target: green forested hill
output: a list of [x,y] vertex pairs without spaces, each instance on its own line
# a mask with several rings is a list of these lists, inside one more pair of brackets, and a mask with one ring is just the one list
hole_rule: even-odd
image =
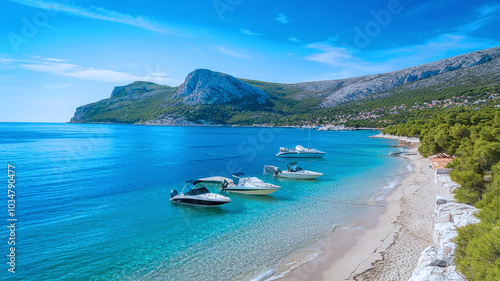
[[168,119],[174,115],[192,123],[210,123],[234,125],[264,124],[269,125],[309,125],[342,124],[349,126],[380,127],[396,124],[423,114],[433,115],[437,112],[458,110],[462,108],[489,107],[499,104],[498,99],[500,92],[500,47],[498,47],[389,73],[336,80],[288,84],[273,83],[243,79],[238,79],[226,74],[200,69],[190,73],[183,84],[178,87],[170,87],[140,81],[124,86],[115,87],[110,98],[78,108],[70,122],[83,123],[103,122],[124,123],[147,123],[154,120],[156,124],[176,125]]
[[[376,127],[385,127],[427,113],[431,115],[438,111],[459,110],[460,108],[493,106],[500,103],[496,95],[500,94],[500,86],[496,81],[484,79],[439,88],[435,86],[413,90],[399,88],[381,95],[349,102],[332,108],[318,108],[321,99],[317,97],[311,97],[299,99],[293,97],[300,91],[296,90],[285,90],[281,84],[242,80],[263,90],[271,96],[265,105],[241,106],[237,104],[189,106],[177,103],[172,97],[177,88],[165,88],[148,95],[148,92],[126,96],[121,95],[100,101],[77,109],[74,122],[94,122],[137,123],[151,120],[163,114],[172,114],[184,116],[191,121],[205,120],[220,124],[236,124],[241,125],[264,124],[274,125],[337,124],[345,124],[349,126]],[[446,99],[455,100],[453,105],[444,106]],[[394,106],[400,107],[403,103],[406,107],[393,110]],[[440,101],[434,106],[428,107],[433,101]],[[473,104],[479,100],[484,102]]]

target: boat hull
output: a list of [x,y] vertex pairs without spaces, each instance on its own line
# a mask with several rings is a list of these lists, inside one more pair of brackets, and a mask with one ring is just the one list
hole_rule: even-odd
[[322,158],[324,154],[325,153],[279,153],[275,156],[277,157],[284,158]]
[[251,195],[268,195],[278,190],[278,188],[274,189],[258,189],[240,188],[227,188],[226,191],[229,192],[242,194]]
[[180,199],[170,199],[172,203],[177,204],[206,207],[213,207],[222,205],[226,203],[230,203],[227,201],[213,201],[196,199],[182,198]]
[[277,175],[277,177],[291,179],[297,179],[310,180],[315,179],[320,176],[324,174],[320,173],[308,174],[303,174],[285,173],[281,173]]

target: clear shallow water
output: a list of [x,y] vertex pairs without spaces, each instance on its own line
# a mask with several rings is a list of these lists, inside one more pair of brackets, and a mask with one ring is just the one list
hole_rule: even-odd
[[[289,256],[315,243],[338,225],[344,225],[370,212],[376,196],[384,192],[384,188],[401,179],[408,171],[405,159],[385,157],[395,141],[369,138],[376,131],[329,132],[289,129],[210,127],[164,127],[116,125],[0,123],[0,154],[5,172],[8,162],[16,166],[16,195],[18,226],[16,234],[16,275],[8,274],[6,265],[0,276],[12,280],[246,280],[275,267]],[[171,188],[180,190],[185,180],[217,175],[228,176],[237,170],[284,187],[270,196],[258,197],[230,194],[232,202],[219,208],[200,208],[173,205],[168,201]],[[275,179],[262,173],[263,166],[269,164],[285,168],[287,162],[274,157],[280,147],[307,146],[310,133],[310,146],[329,153],[322,159],[298,161],[303,168],[326,174],[315,181],[296,181]],[[2,231],[0,239],[2,252],[7,253],[7,231]],[[1,221],[6,222],[6,212],[1,212]],[[2,209],[7,210],[6,199],[1,202]]]

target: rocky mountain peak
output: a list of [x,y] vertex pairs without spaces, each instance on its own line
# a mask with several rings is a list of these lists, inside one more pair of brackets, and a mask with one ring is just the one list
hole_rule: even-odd
[[172,99],[182,98],[182,103],[189,105],[210,104],[225,104],[229,103],[250,104],[264,104],[269,97],[267,93],[262,90],[252,86],[230,75],[213,71],[206,69],[197,69],[189,74],[186,78],[184,83],[180,85]]

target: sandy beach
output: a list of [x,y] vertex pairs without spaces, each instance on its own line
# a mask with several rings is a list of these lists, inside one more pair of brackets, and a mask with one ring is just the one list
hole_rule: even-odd
[[[421,252],[432,243],[433,218],[435,199],[437,194],[446,195],[450,191],[434,182],[434,172],[429,166],[429,161],[418,154],[403,156],[412,161],[414,169],[391,194],[386,197],[383,203],[387,207],[375,210],[364,220],[358,222],[350,228],[333,232],[326,243],[329,247],[322,255],[290,272],[281,280],[371,280],[408,280],[416,266]],[[413,148],[410,152],[417,152]]]

